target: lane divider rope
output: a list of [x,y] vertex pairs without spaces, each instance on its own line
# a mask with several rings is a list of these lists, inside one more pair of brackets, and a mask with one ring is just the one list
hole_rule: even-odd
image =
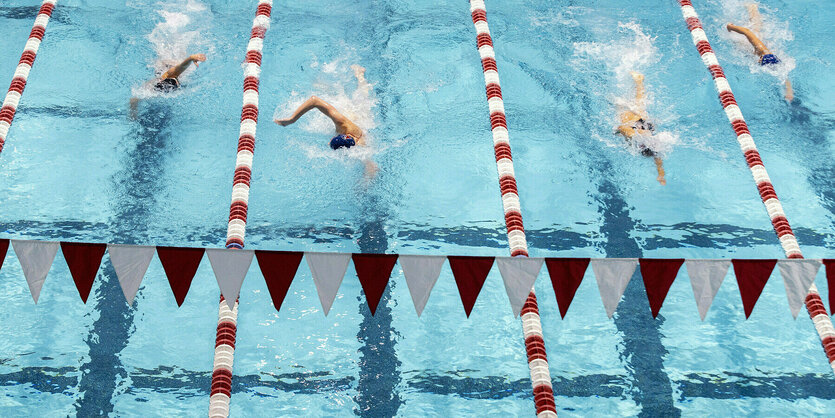
[[31,31],[16,69],[7,93],[0,108],[0,153],[1,153],[20,100],[27,82],[29,74],[34,63],[40,44],[44,37],[46,28],[57,0],[44,0],[41,5]]
[[[493,45],[486,17],[486,8],[483,0],[470,0],[471,17],[477,34],[477,45],[483,68],[499,182],[511,256],[528,256],[528,251],[513,165],[505,112]],[[532,288],[521,312],[522,322],[529,367],[537,414],[537,418],[552,418],[557,416],[552,385],[535,293]]]
[[[786,217],[750,132],[722,69],[712,48],[696,12],[690,0],[678,0],[685,21],[692,37],[693,42],[703,62],[711,74],[721,103],[738,141],[778,238],[787,258],[803,259],[799,245]],[[817,288],[813,285],[805,299],[807,309],[817,331],[834,374],[835,372],[835,331],[830,318],[827,314]]]
[[[226,249],[242,249],[244,245],[252,164],[258,116],[259,87],[263,42],[266,33],[269,28],[272,5],[272,0],[259,0],[247,48],[244,64],[243,100],[237,152],[227,233]],[[220,299],[209,412],[209,418],[223,418],[228,417],[231,397],[232,370],[236,337],[238,302],[230,310],[222,295]]]

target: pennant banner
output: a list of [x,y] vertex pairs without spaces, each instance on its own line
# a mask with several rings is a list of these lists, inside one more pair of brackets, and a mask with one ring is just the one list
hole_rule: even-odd
[[251,250],[229,249],[222,249],[213,248],[205,250],[213,270],[221,292],[230,310],[232,310],[238,298],[242,283],[250,267],[255,252]]
[[[328,315],[352,258],[370,311],[374,315],[387,286],[394,266],[399,260],[418,316],[422,314],[431,292],[439,277],[444,261],[448,259],[466,315],[470,315],[495,260],[498,266],[513,313],[519,315],[544,263],[547,267],[561,316],[564,318],[590,263],[593,270],[606,313],[611,319],[639,263],[653,317],[657,316],[682,264],[686,265],[700,317],[704,319],[731,265],[737,280],[746,318],[750,315],[775,266],[779,266],[792,316],[796,319],[820,267],[822,261],[797,259],[773,260],[646,259],[618,258],[613,259],[441,256],[232,250],[212,248],[158,247],[115,244],[79,243],[0,239],[0,268],[2,268],[10,242],[16,254],[33,298],[36,303],[57,251],[61,248],[81,299],[86,304],[104,254],[108,252],[127,303],[132,304],[156,250],[178,305],[182,305],[205,252],[209,259],[219,287],[230,308],[238,297],[253,258],[257,259],[275,308],[279,312],[303,257],[307,259],[324,313]],[[835,287],[835,260],[823,260],[829,287]],[[830,309],[835,308],[835,291],[829,291]]]
[[24,241],[12,240],[11,242],[16,255],[20,263],[24,275],[35,303],[37,303],[41,289],[59,248],[59,243],[55,242],[33,241]]
[[418,318],[422,314],[431,292],[440,274],[441,269],[446,258],[445,256],[429,256],[399,255],[399,262],[403,271]]
[[561,317],[564,318],[578,288],[581,283],[590,262],[590,258],[567,258],[563,259],[546,259],[546,264],[559,307]]
[[398,257],[397,255],[381,254],[353,254],[352,257],[358,277],[366,297],[367,303],[373,316],[386,287],[393,269]]
[[80,243],[60,242],[61,249],[79,293],[79,294],[85,305],[101,263],[102,258],[106,250],[106,244],[96,244]]
[[685,264],[694,294],[701,320],[704,321],[708,310],[712,303],[731,265],[731,260],[686,260]]
[[745,260],[733,259],[732,262],[739,287],[745,313],[746,319],[749,317],[773,270],[777,260]]
[[530,293],[542,267],[544,258],[510,257],[501,257],[496,259],[496,263],[500,271],[511,306],[513,312],[515,316],[519,316],[526,300]]
[[469,316],[495,259],[491,257],[449,256],[448,258],[459,292],[467,317]]
[[255,255],[269,291],[276,311],[280,311],[281,307],[303,257],[303,253],[299,252],[284,252],[262,251],[256,250]]
[[314,280],[325,316],[327,316],[336,296],[338,290],[344,277],[348,265],[351,259],[351,254],[329,253],[306,252],[305,257]]
[[608,317],[612,318],[614,312],[627,286],[637,267],[638,260],[634,258],[628,259],[622,259],[612,258],[610,259],[595,259],[591,261],[592,267],[598,284],[601,297]]
[[7,239],[0,239],[0,269],[2,269],[2,266],[4,262],[8,250],[9,244],[9,240]]
[[828,291],[828,296],[830,307],[830,314],[835,314],[835,260],[830,259],[826,259],[822,261],[826,267],[826,272]]
[[110,259],[115,271],[124,295],[128,304],[132,305],[136,294],[152,259],[155,251],[155,247],[123,245],[117,244],[108,244],[107,251],[110,255]]
[[195,275],[203,256],[204,248],[166,247],[157,247],[157,254],[165,271],[171,288],[178,306],[181,306],[190,288],[191,283]]
[[656,318],[670,288],[676,277],[684,259],[646,259],[642,258],[639,262],[642,276],[645,286],[653,318]]
[[799,312],[820,268],[821,264],[819,261],[806,259],[787,259],[778,261],[778,266],[785,284],[786,293],[790,309],[792,316],[796,319]]

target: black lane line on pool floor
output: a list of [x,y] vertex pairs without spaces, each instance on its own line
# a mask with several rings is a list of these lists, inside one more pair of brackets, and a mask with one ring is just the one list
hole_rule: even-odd
[[[632,380],[634,389],[630,391],[632,398],[641,409],[639,416],[660,416],[671,417],[680,416],[681,412],[675,405],[672,385],[664,367],[663,361],[667,351],[662,342],[662,335],[660,329],[664,322],[664,316],[659,314],[656,320],[651,317],[648,301],[639,270],[636,270],[627,287],[614,316],[615,325],[621,335],[623,342],[620,358]],[[600,151],[600,144],[591,143],[578,146],[589,162],[590,171],[599,173],[596,193],[589,193],[591,197],[599,202],[598,207],[602,220],[600,231],[603,235],[602,246],[606,257],[643,257],[643,251],[630,233],[638,228],[637,222],[631,218],[628,206],[616,184],[611,179],[615,177],[611,170],[612,162]],[[556,73],[545,74],[522,62],[514,62],[516,66],[538,83],[542,89],[555,97],[577,97],[578,100],[569,101],[570,113],[576,115],[594,115],[588,100],[589,92],[575,90],[579,88],[560,81]],[[573,131],[581,133],[586,118],[574,118],[570,123],[577,125]],[[564,141],[579,140],[568,136],[556,139]],[[554,114],[554,120],[559,120],[560,114]],[[588,141],[594,140],[586,136]]]
[[[147,242],[150,238],[147,229],[157,202],[154,193],[162,188],[166,154],[170,150],[171,126],[170,120],[175,114],[170,104],[158,101],[150,101],[143,104],[137,120],[122,142],[128,147],[122,159],[122,169],[113,178],[116,199],[112,202],[112,237],[114,241],[132,244]],[[108,415],[113,412],[113,399],[121,382],[125,380],[128,374],[118,355],[127,345],[132,332],[134,316],[136,309],[127,305],[115,272],[108,258],[101,273],[102,279],[97,287],[92,301],[98,314],[85,340],[89,348],[89,359],[83,366],[79,386],[80,396],[75,405],[77,416],[91,416]],[[134,303],[139,303],[139,296]]]

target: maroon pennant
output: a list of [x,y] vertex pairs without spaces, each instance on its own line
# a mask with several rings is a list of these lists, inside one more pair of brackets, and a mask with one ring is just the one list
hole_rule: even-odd
[[372,314],[375,314],[376,309],[389,280],[392,270],[397,260],[398,255],[382,254],[358,254],[354,253],[352,257],[359,280],[365,293],[368,305]]
[[257,259],[259,267],[264,277],[276,311],[280,310],[289,288],[294,278],[303,256],[303,252],[289,252],[267,251],[256,250],[255,255]]
[[467,317],[469,316],[486,279],[492,267],[494,261],[494,257],[449,256],[448,260],[456,282]]
[[578,288],[582,281],[589,264],[590,258],[546,258],[545,262],[548,270],[555,293],[561,315],[564,318]]
[[87,300],[106,249],[106,244],[81,243],[61,242],[61,249],[82,300],[86,304]]
[[772,259],[758,260],[748,260],[732,259],[732,261],[744,308],[746,319],[749,317],[773,270],[777,260]]
[[195,275],[203,256],[204,248],[168,247],[157,247],[157,253],[161,262],[178,305],[181,306],[190,288],[191,283]]
[[677,275],[685,259],[648,259],[640,258],[639,261],[641,273],[643,279],[653,318],[656,318],[672,284]]
[[0,239],[0,269],[1,269],[4,262],[5,256],[6,256],[10,240],[6,239]]
[[824,259],[823,264],[825,265],[826,271],[827,282],[829,297],[830,313],[835,315],[835,259]]

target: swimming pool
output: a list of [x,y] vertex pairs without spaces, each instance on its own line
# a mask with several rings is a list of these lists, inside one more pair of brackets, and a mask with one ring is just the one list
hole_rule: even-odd
[[[261,116],[249,206],[247,248],[295,250],[502,255],[508,254],[478,58],[467,2],[307,2],[274,6],[261,73]],[[599,2],[592,6],[536,1],[488,2],[530,252],[534,256],[778,258],[783,256],[762,205],[675,4]],[[176,245],[222,246],[239,118],[241,66],[254,2],[61,1],[55,11],[0,162],[2,237]],[[232,415],[529,415],[533,410],[521,331],[509,308],[495,268],[467,321],[450,272],[446,266],[420,320],[416,317],[399,267],[375,317],[370,316],[351,267],[329,316],[323,316],[308,269],[303,264],[280,313],[275,312],[255,266],[242,290],[233,385]],[[779,278],[770,280],[751,318],[744,322],[735,281],[726,279],[704,324],[699,321],[687,280],[675,281],[658,320],[651,320],[640,280],[632,280],[614,322],[605,317],[592,277],[585,279],[567,316],[561,322],[548,280],[536,282],[559,413],[571,415],[820,414],[833,408],[833,380],[808,317],[791,320]],[[0,273],[5,309],[16,325],[2,329],[2,415],[89,415],[206,414],[218,294],[208,262],[202,264],[185,304],[177,309],[159,264],[154,261],[133,308],[127,307],[107,259],[86,306],[80,303],[60,254],[36,306],[32,302],[12,253]],[[721,28],[726,21],[744,19],[744,3],[707,1],[697,6],[807,257],[825,257],[832,242],[833,191],[827,142],[832,133],[826,37],[831,16],[808,2],[762,2],[767,29],[782,57],[793,59],[797,102],[783,103],[778,79],[754,66],[747,49]],[[670,138],[667,187],[656,184],[652,163],[627,150],[613,134],[617,98],[630,96],[629,69],[643,70],[651,97],[650,109]],[[288,129],[268,123],[273,110],[282,115],[312,93],[348,108],[370,133],[379,174],[371,181],[363,179],[362,151],[332,152],[323,139],[331,130],[326,120],[311,117]],[[166,60],[202,50],[210,59],[187,77],[177,98],[150,97],[141,104],[137,120],[128,119],[127,101],[151,75],[159,53]],[[13,1],[0,7],[6,42],[0,43],[0,74],[12,74],[39,2]],[[356,94],[350,65],[363,64],[374,87],[369,95]]]

